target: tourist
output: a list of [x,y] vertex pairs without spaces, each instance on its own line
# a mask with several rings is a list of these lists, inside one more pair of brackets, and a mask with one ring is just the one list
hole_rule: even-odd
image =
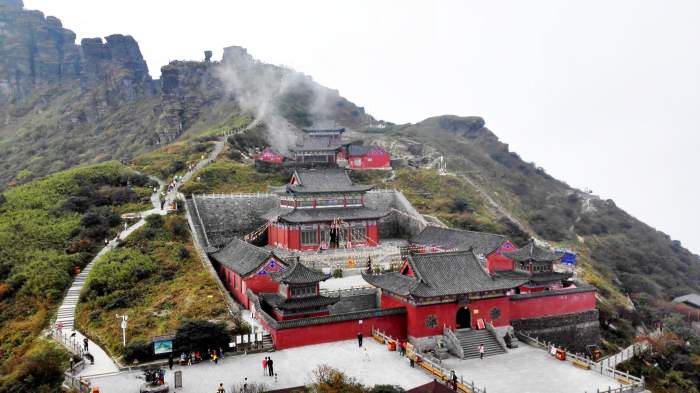
[[479,354],[481,359],[483,360],[484,354],[484,345],[482,344],[481,343],[478,347]]
[[262,362],[263,372],[263,376],[268,375],[267,371],[267,367],[268,359],[269,358],[265,357]]
[[274,363],[270,356],[269,358],[268,356],[267,368],[268,366],[269,376],[273,376],[274,375],[273,364]]
[[415,366],[415,362],[413,357],[409,357],[410,368],[411,367],[413,368]]
[[364,348],[363,349],[363,359],[361,360],[369,362],[370,361],[370,357],[366,347]]
[[457,378],[456,374],[454,370],[452,370],[451,373],[453,389],[454,390],[456,391],[457,389]]
[[109,241],[106,237],[104,240],[105,247],[108,246],[109,242]]
[[243,387],[242,388],[244,393],[246,393],[248,390],[248,386],[247,377],[245,378],[244,379]]
[[172,353],[169,357],[168,361],[169,369],[172,370],[174,364],[174,360],[172,355]]
[[219,355],[220,359],[224,359],[225,358],[223,349],[221,346],[219,349]]
[[182,351],[180,358],[180,365],[184,365],[187,364],[187,358],[188,358],[184,351],[183,353]]
[[217,389],[217,393],[225,393],[225,389],[223,385],[223,383],[220,383]]
[[84,347],[84,351],[87,352],[88,350],[88,338],[84,338],[83,341]]
[[359,331],[357,335],[358,345],[360,347],[362,347],[363,343],[363,334],[360,332]]

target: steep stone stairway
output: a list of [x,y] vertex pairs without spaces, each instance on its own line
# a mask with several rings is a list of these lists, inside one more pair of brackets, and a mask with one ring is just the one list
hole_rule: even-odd
[[484,356],[492,356],[506,353],[506,352],[493,334],[489,331],[485,329],[480,330],[466,329],[459,329],[454,333],[459,342],[464,354],[464,359],[479,358],[478,346],[483,343],[484,347]]

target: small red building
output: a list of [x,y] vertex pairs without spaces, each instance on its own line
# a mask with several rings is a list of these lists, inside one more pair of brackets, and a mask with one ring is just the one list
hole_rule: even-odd
[[467,250],[472,249],[479,259],[485,260],[485,267],[490,273],[506,270],[513,270],[513,263],[510,258],[503,256],[504,252],[514,251],[518,248],[503,235],[432,226],[428,226],[417,235],[410,239],[409,243],[412,251],[416,253]]
[[297,261],[290,269],[271,274],[272,279],[279,283],[279,291],[259,294],[263,309],[279,321],[315,317],[326,316],[330,314],[329,306],[339,301],[338,297],[328,297],[320,294],[319,282],[329,279],[330,275],[309,268]]
[[210,258],[214,261],[222,281],[234,298],[248,308],[250,304],[247,294],[248,289],[256,293],[261,292],[277,292],[279,288],[279,283],[271,278],[271,274],[282,272],[287,269],[287,264],[275,255],[272,251],[257,247],[235,237],[222,249],[210,254]]
[[259,154],[254,157],[254,160],[271,164],[282,164],[286,158],[281,154],[270,147],[266,148]]
[[354,170],[369,169],[391,169],[391,158],[390,154],[380,147],[376,146],[354,145],[351,144],[341,149],[338,159],[346,159],[348,163],[349,168]]
[[345,170],[339,169],[296,170],[284,193],[280,198],[280,206],[262,217],[268,221],[268,245],[293,250],[313,250],[342,247],[347,248],[362,246],[375,246],[379,244],[378,220],[388,215],[388,211],[371,209],[365,206],[364,194],[373,186],[353,184]]

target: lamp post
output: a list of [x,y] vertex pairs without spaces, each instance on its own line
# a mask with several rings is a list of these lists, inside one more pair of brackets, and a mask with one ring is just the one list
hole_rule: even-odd
[[127,327],[128,315],[122,315],[116,314],[116,318],[121,320],[120,326],[122,330],[123,342],[123,346],[126,347],[126,331]]

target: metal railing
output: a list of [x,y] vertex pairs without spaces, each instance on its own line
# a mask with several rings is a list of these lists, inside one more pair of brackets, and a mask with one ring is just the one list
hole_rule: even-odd
[[259,192],[257,193],[218,193],[198,194],[194,194],[193,197],[210,199],[231,198],[240,198],[263,197],[277,197],[279,196],[273,193],[263,192]]
[[71,352],[76,355],[83,357],[85,352],[82,343],[78,342],[73,335],[58,329],[52,328],[50,332],[51,337],[56,341],[61,344]]
[[[418,366],[431,374],[442,382],[449,384],[453,379],[453,371],[443,367],[440,360],[433,357],[429,354],[423,353],[415,349],[412,344],[406,342],[406,355],[409,359],[413,359]],[[486,389],[477,387],[473,381],[465,381],[461,374],[457,379],[456,390],[465,393],[486,393]],[[381,343],[395,342],[398,347],[399,341],[381,331],[373,328],[372,333],[374,338]]]
[[[566,360],[573,364],[572,365],[595,372],[608,377],[620,384],[619,388],[615,388],[609,387],[608,390],[598,390],[598,392],[630,393],[643,392],[645,389],[645,382],[644,377],[637,377],[626,372],[618,370],[613,367],[609,367],[601,362],[597,363],[580,354],[577,354],[565,351],[566,356]],[[516,337],[521,341],[527,344],[544,349],[545,351],[550,352],[554,345],[546,341],[541,341],[536,337],[532,337],[522,332],[516,332]]]

